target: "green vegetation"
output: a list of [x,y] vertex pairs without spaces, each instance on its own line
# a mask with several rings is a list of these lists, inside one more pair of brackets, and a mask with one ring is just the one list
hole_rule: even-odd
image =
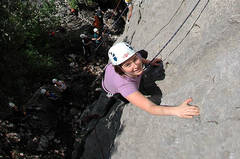
[[55,38],[50,34],[54,34],[56,29],[59,25],[59,19],[55,16],[56,12],[56,7],[53,0],[45,0],[40,4],[27,0],[23,1],[19,0],[13,1],[0,1],[0,23],[1,27],[0,32],[0,44],[1,42],[0,50],[1,54],[0,65],[0,69],[1,77],[0,81],[3,87],[1,88],[5,95],[18,98],[19,102],[23,102],[25,99],[18,97],[21,95],[30,95],[28,87],[37,87],[36,83],[40,82],[56,73],[57,69],[57,63],[54,59],[57,53],[53,51],[55,47],[52,39]]
[[68,2],[69,6],[73,9],[77,9],[78,5],[78,1],[76,0],[68,0]]

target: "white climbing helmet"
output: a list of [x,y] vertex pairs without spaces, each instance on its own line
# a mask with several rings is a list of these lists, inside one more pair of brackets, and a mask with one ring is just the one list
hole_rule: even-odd
[[109,49],[108,54],[110,60],[113,66],[114,65],[119,65],[127,60],[135,54],[136,52],[128,43],[124,42],[119,42],[121,43],[118,43],[114,45]]
[[46,93],[46,89],[42,89],[40,90],[41,94],[45,94]]
[[84,34],[80,34],[80,38],[85,38],[87,36]]
[[96,28],[94,28],[93,31],[96,32],[99,30]]
[[54,85],[57,81],[58,80],[54,78],[53,80],[52,78],[52,82]]
[[76,62],[72,62],[69,64],[70,67],[74,67],[75,63]]
[[15,107],[15,104],[11,102],[9,102],[9,106],[11,107]]

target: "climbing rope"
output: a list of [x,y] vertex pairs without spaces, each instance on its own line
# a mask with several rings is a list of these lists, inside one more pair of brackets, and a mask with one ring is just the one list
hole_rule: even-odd
[[[119,5],[121,1],[122,0],[119,0],[117,5],[114,10],[115,12],[119,6]],[[114,14],[112,14],[111,18],[112,18]]]
[[147,69],[150,65],[150,63],[152,63],[156,58],[156,57],[160,55],[161,53],[165,48],[172,40],[176,35],[182,27],[186,22],[190,16],[191,16],[193,12],[196,8],[200,2],[202,0],[198,0],[198,1],[195,5],[191,11],[188,15],[183,22],[176,31],[166,43],[154,57],[147,66],[144,68]]
[[197,21],[200,17],[203,12],[207,6],[209,2],[209,0],[207,0],[207,1],[203,8],[198,16],[189,30],[185,35],[183,38],[178,44],[165,58],[166,59],[162,59],[162,61],[165,61],[178,47],[185,39],[187,36],[191,31],[196,24]]
[[[122,0],[119,0],[117,5],[114,10],[110,18],[111,20],[114,15],[114,11],[115,13],[117,9],[118,8],[121,1]],[[104,33],[106,31],[106,27],[103,32]]]
[[168,22],[168,23],[165,24],[157,33],[158,34],[154,34],[156,35],[143,47],[145,48],[157,37],[160,33],[172,20],[178,12],[180,9],[185,0],[182,0],[181,4],[179,6],[172,16]]
[[[113,26],[119,21],[123,14],[126,10],[128,7],[125,7],[125,8],[122,12],[118,18],[112,25]],[[95,50],[99,50],[98,49],[104,41],[103,39],[98,46],[97,46]],[[107,30],[105,29],[103,33]],[[109,32],[108,30],[107,35]]]

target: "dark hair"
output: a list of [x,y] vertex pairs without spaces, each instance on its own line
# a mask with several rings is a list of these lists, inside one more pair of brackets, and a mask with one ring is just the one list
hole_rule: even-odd
[[145,50],[140,50],[136,52],[141,55],[142,58],[147,59],[148,55],[148,52]]
[[121,65],[115,65],[114,68],[115,72],[122,76],[123,75],[125,74],[121,68]]

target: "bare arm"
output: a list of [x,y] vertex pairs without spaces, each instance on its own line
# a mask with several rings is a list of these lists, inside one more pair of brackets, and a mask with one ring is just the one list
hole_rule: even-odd
[[148,99],[138,91],[136,92],[135,92],[126,97],[127,100],[133,104],[151,114],[155,115],[159,115],[166,116],[166,115],[173,116],[177,116],[183,118],[191,118],[196,115],[199,115],[200,113],[199,108],[196,106],[190,106],[189,103],[193,100],[190,98],[188,99],[178,106],[168,106],[160,105],[160,106],[155,104]]

